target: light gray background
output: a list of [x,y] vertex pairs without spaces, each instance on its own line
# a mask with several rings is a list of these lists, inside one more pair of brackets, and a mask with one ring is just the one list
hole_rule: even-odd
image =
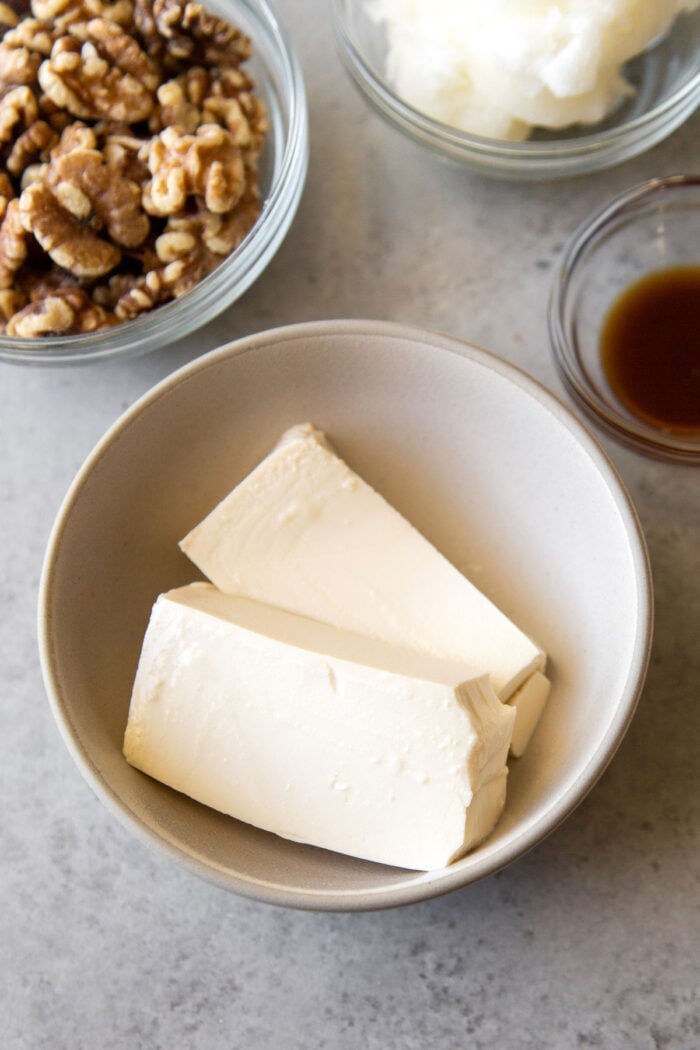
[[59,503],[84,457],[115,418],[155,382],[194,356],[238,336],[293,321],[348,316],[384,318],[434,327],[475,342],[518,364],[565,398],[548,346],[545,311],[552,270],[568,232],[608,197],[650,176],[698,169],[700,114],[652,152],[609,172],[554,184],[522,185],[486,181],[440,161],[387,129],[356,94],[336,56],[325,6],[311,0],[280,0],[279,7],[299,50],[309,93],[312,160],[305,195],[291,232],[269,269],[241,301],[197,336],[145,358],[62,370],[0,366],[0,528],[3,692],[0,708],[0,988],[0,1045],[11,1050],[200,1050],[204,1048],[478,1048],[507,1050],[587,1047],[696,1050],[700,1043],[697,990],[700,899],[698,884],[699,601],[700,473],[695,469],[654,463],[604,440],[637,505],[649,545],[656,588],[656,634],[648,681],[634,723],[604,779],[561,829],[530,854],[493,878],[451,896],[407,909],[357,915],[295,913],[232,897],[156,857],[118,825],[86,787],[58,735],[43,689],[37,658],[35,607],[44,547]]

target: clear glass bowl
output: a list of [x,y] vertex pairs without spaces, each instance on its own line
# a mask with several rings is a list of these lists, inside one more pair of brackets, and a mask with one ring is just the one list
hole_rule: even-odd
[[370,0],[332,0],[335,28],[344,65],[369,102],[389,123],[416,141],[483,174],[518,180],[541,180],[577,175],[613,166],[652,147],[685,121],[700,104],[700,10],[678,18],[669,34],[629,64],[624,72],[636,89],[635,95],[622,103],[607,120],[593,127],[573,127],[565,133],[537,132],[528,141],[516,143],[473,136],[429,118],[396,95],[385,75],[387,46],[384,28],[370,16]]
[[0,337],[0,360],[41,365],[68,364],[145,353],[182,337],[208,322],[239,298],[266,268],[287,233],[302,194],[308,166],[308,119],[303,74],[287,31],[268,0],[207,0],[207,7],[244,30],[253,42],[253,58],[245,65],[267,107],[270,130],[259,164],[263,204],[261,216],[242,243],[217,269],[182,296],[133,321],[93,334],[36,338]]
[[620,195],[589,218],[573,233],[563,253],[554,278],[549,305],[549,331],[557,364],[570,392],[587,414],[607,432],[636,449],[657,457],[690,463],[700,463],[700,434],[671,431],[646,422],[619,401],[611,389],[601,362],[600,343],[601,329],[611,306],[625,289],[646,275],[674,266],[700,266],[700,175],[678,175],[648,181]]

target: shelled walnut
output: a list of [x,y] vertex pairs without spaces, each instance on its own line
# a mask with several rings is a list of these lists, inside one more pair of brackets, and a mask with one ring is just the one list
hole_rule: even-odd
[[15,0],[0,4],[0,330],[13,337],[94,332],[127,321],[183,294],[214,270],[242,241],[259,216],[258,163],[267,130],[266,110],[242,64],[251,56],[251,44],[243,32],[188,0]]

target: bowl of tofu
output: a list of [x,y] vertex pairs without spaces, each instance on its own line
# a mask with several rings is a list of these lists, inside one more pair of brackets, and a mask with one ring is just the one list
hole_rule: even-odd
[[59,729],[79,768],[103,804],[144,843],[220,887],[265,903],[316,910],[367,910],[409,904],[467,886],[517,860],[556,828],[594,786],[624,737],[643,686],[652,638],[652,585],[644,539],[630,497],[601,447],[572,412],[533,379],[486,351],[441,334],[385,321],[339,320],[298,324],[252,335],[200,357],[157,385],[116,420],[77,474],[57,517],[44,559],[39,608],[40,653],[47,691]]

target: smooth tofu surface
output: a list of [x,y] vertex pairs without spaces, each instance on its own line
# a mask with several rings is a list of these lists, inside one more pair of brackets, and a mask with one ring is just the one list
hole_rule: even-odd
[[209,806],[285,837],[384,863],[423,870],[440,868],[479,842],[491,831],[505,803],[506,763],[515,713],[498,700],[486,676],[476,676],[464,667],[386,645],[257,603],[223,594],[200,582],[160,596],[153,609],[135,680],[123,751],[131,765]]
[[513,757],[521,757],[525,751],[543,713],[550,693],[551,684],[548,678],[540,672],[535,672],[519,688],[508,701],[509,705],[513,707],[516,713],[510,752]]
[[496,692],[504,701],[536,670],[544,668],[545,654],[411,525],[333,452],[322,433],[308,423],[291,429],[269,455],[181,541],[181,548],[220,590],[252,598],[408,649],[414,649],[471,667],[474,672],[489,673]]

